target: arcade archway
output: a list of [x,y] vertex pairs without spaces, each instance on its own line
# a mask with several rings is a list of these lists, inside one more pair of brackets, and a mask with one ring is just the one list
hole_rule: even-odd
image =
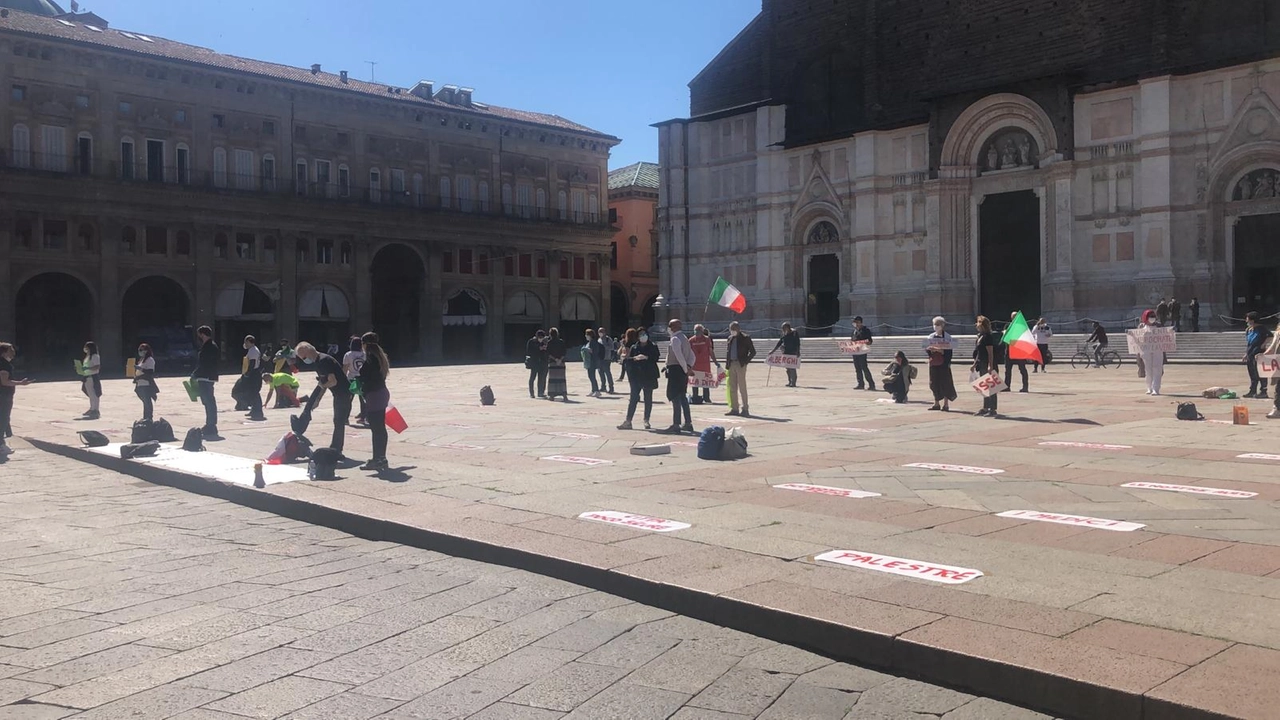
[[426,280],[426,269],[419,254],[404,244],[391,244],[379,249],[372,261],[373,330],[378,333],[386,351],[394,357],[419,357],[421,350],[420,324],[422,299]]
[[93,300],[89,289],[82,281],[68,274],[52,272],[33,276],[22,285],[15,298],[16,327],[15,332],[19,366],[30,372],[66,375],[72,372],[72,361],[80,357],[83,344],[91,339]]
[[454,292],[446,301],[443,315],[442,354],[445,360],[450,363],[473,362],[484,358],[486,328],[488,321],[488,309],[484,297],[476,291],[469,289],[461,289]]
[[142,342],[150,344],[157,358],[158,368],[161,372],[188,369],[194,365],[195,349],[189,314],[189,298],[187,292],[178,282],[163,276],[147,276],[131,284],[122,297],[121,320],[123,348],[128,355]]

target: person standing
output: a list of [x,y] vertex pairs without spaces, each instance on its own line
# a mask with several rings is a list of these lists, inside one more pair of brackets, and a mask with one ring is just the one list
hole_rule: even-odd
[[100,400],[102,393],[102,389],[100,377],[101,359],[95,342],[89,341],[83,346],[84,358],[82,362],[82,391],[89,400],[89,410],[82,415],[82,419],[95,420],[100,418]]
[[[286,372],[290,374],[297,374],[297,359],[292,346],[288,339],[281,339],[280,346],[273,359],[276,361],[283,361],[280,366],[278,371]],[[277,372],[277,368],[271,368],[272,373]]]
[[[667,378],[667,388],[666,393],[673,406],[673,423],[666,431],[667,433],[694,432],[688,396],[688,375],[692,368],[695,358],[688,339],[682,331],[682,322],[678,319],[671,319],[668,324],[670,339],[666,368]],[[681,425],[682,414],[685,422]]]
[[11,417],[16,391],[16,387],[30,384],[30,379],[17,380],[14,376],[13,361],[16,355],[13,344],[5,342],[0,342],[0,457],[6,457],[13,452],[11,447],[7,443],[7,438],[12,437]]
[[[869,389],[871,392],[876,390],[875,382],[869,369],[867,354],[859,354],[853,356],[857,384],[855,390]],[[854,327],[851,339],[856,342],[865,342],[868,347],[873,343],[871,328],[865,327],[862,316],[857,316],[853,319]]]
[[932,320],[934,332],[925,339],[922,344],[929,359],[929,384],[935,401],[930,411],[949,411],[949,404],[958,398],[952,374],[952,366],[954,343],[953,337],[946,332],[946,319],[940,316]]
[[544,330],[538,329],[533,337],[528,340],[526,346],[525,367],[529,371],[528,388],[530,399],[535,398],[535,381],[536,383],[536,398],[542,398],[546,396],[546,391],[548,368],[547,345],[547,338]]
[[[1270,384],[1275,386],[1273,409],[1265,416],[1269,419],[1280,419],[1280,378],[1274,378],[1270,380]],[[1264,354],[1269,355],[1273,355],[1280,354],[1280,332],[1274,333],[1272,338]],[[1263,383],[1268,382],[1264,378]]]
[[[1157,349],[1151,348],[1146,344],[1141,344],[1140,358],[1144,367],[1148,395],[1160,396],[1164,359],[1164,351]],[[1144,334],[1150,333],[1153,329],[1159,327],[1157,312],[1149,309],[1142,314],[1140,332]]]
[[1191,331],[1197,333],[1200,331],[1200,305],[1197,298],[1193,297],[1190,302],[1188,307],[1191,325]]
[[[784,356],[800,358],[800,336],[787,321],[781,325],[782,334],[771,354],[781,349]],[[787,367],[786,372],[788,379],[787,387],[797,388],[797,370],[793,367]]]
[[624,345],[626,352],[623,362],[630,385],[630,396],[626,419],[617,428],[621,430],[630,430],[638,404],[643,396],[644,408],[644,429],[651,429],[651,415],[653,400],[653,391],[658,387],[660,374],[658,364],[660,353],[658,346],[652,343],[646,330],[642,329],[628,329]]
[[729,396],[731,409],[725,415],[750,417],[747,386],[747,365],[756,357],[756,349],[750,336],[741,330],[738,321],[732,321],[729,326],[729,337],[726,350],[726,365],[728,372]]
[[389,375],[389,360],[380,345],[379,335],[372,332],[367,332],[359,338],[361,358],[357,376],[363,399],[365,417],[371,430],[372,456],[360,469],[366,471],[380,472],[389,469],[387,454],[388,435],[385,415],[391,400],[385,378]]
[[[712,373],[712,362],[714,355],[712,340],[705,326],[698,324],[694,327],[694,332],[689,342],[694,354],[693,372],[714,380]],[[691,389],[692,398],[691,404],[710,404],[710,388],[706,386],[700,387],[694,385]]]
[[617,344],[615,340],[608,335],[604,327],[599,327],[597,331],[597,341],[601,347],[599,355],[599,364],[597,369],[600,376],[599,386],[602,393],[615,394],[614,380],[612,376],[612,365],[616,358]]
[[568,403],[566,372],[566,361],[567,345],[561,337],[558,328],[550,328],[546,349],[548,360],[548,376],[547,399],[552,402],[557,395],[563,398]]
[[262,354],[258,347],[254,336],[248,335],[244,340],[245,358],[247,369],[242,378],[243,388],[243,397],[248,401],[248,420],[260,422],[266,420],[263,410],[263,404],[261,395],[262,379]]
[[220,355],[219,347],[213,339],[213,330],[208,326],[202,326],[197,329],[197,338],[201,344],[198,354],[197,365],[190,378],[191,382],[195,384],[205,411],[205,422],[201,432],[205,439],[213,440],[220,439],[217,427],[217,404],[214,389],[219,377],[218,366]]
[[1181,332],[1182,307],[1179,301],[1175,298],[1170,300],[1169,308],[1172,322],[1175,332]]
[[1156,308],[1155,312],[1158,323],[1158,326],[1162,327],[1168,324],[1170,313],[1168,301],[1162,297]]
[[618,349],[618,363],[620,367],[619,375],[616,382],[621,382],[622,380],[627,378],[628,370],[625,360],[627,354],[628,346],[627,342],[620,342]]
[[[984,316],[977,316],[975,323],[975,328],[978,334],[973,355],[973,370],[980,374],[987,374],[998,378],[999,374],[998,354],[997,347],[999,342],[993,332],[990,320]],[[997,411],[998,405],[998,394],[994,393],[984,398],[982,410],[978,411],[976,415],[994,418],[998,417]]]
[[158,394],[158,385],[156,381],[156,361],[151,346],[146,343],[141,343],[138,348],[134,375],[135,393],[142,403],[143,407],[143,414],[142,419],[147,422],[152,422],[154,413],[154,403]]
[[596,371],[599,345],[596,336],[596,332],[591,329],[586,329],[584,339],[584,343],[579,351],[592,389],[587,397],[598,397],[600,393]]
[[310,343],[302,342],[295,347],[295,355],[309,369],[314,369],[317,376],[317,387],[313,392],[303,413],[308,424],[312,413],[327,389],[331,395],[333,403],[333,420],[334,428],[330,447],[341,455],[344,449],[346,426],[349,419],[352,405],[352,395],[342,367],[341,363],[329,354],[321,353]]
[[1247,367],[1250,384],[1250,391],[1242,397],[1264,399],[1268,398],[1268,385],[1266,380],[1260,377],[1256,363],[1257,356],[1263,353],[1267,346],[1270,334],[1268,330],[1258,322],[1259,317],[1257,311],[1252,311],[1246,314],[1246,353],[1243,360]]
[[[345,376],[348,382],[355,382],[360,375],[360,371],[366,359],[362,337],[354,336],[349,339],[348,351],[344,355],[342,361]],[[363,391],[357,395],[359,406],[359,411],[356,418],[357,424],[367,424],[367,399]]]
[[[1021,393],[1028,393],[1029,378],[1027,370],[1027,361],[1024,359],[1013,359],[1007,349],[999,346],[1004,343],[1002,337],[996,336],[997,348],[998,352],[1003,350],[1005,369],[1005,384],[1012,388],[1012,371],[1015,366],[1020,370],[1022,380]],[[1011,321],[1018,316],[1016,312],[1010,316]]]
[[1051,329],[1044,318],[1039,318],[1032,330],[1032,334],[1040,353],[1041,359],[1040,363],[1034,365],[1033,372],[1047,371],[1047,365],[1052,361],[1052,357],[1049,347],[1049,342],[1053,334]]

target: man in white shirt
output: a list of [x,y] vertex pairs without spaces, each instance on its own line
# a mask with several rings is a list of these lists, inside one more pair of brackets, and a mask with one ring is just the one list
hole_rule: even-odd
[[[672,434],[683,432],[693,433],[694,429],[692,423],[688,397],[688,377],[696,358],[688,339],[682,331],[682,322],[678,319],[671,319],[668,324],[670,335],[670,345],[668,350],[666,371],[667,375],[667,396],[673,406],[673,423],[665,432]],[[684,424],[680,425],[683,414]]]

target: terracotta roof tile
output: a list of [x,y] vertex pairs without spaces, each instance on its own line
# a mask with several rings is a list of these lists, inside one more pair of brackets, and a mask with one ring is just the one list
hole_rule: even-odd
[[367,82],[351,78],[344,84],[339,75],[322,71],[313,74],[311,70],[219,53],[210,49],[134,32],[115,29],[92,29],[84,24],[10,10],[7,18],[0,18],[0,32],[14,32],[98,46],[163,59],[182,61],[223,70],[346,92],[354,92],[410,104],[534,124],[561,130],[593,135],[616,144],[617,138],[555,115],[531,112],[490,105],[459,106],[432,99],[428,100],[412,95],[409,89]]
[[638,162],[631,165],[609,172],[609,189],[612,190],[636,186],[655,189],[659,188],[660,181],[659,166],[653,163],[643,162]]

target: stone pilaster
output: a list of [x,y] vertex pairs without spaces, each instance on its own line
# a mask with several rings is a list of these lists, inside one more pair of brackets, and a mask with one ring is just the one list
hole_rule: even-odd
[[295,342],[307,339],[298,337],[298,317],[297,313],[298,277],[297,249],[299,238],[296,233],[289,233],[282,236],[280,264],[280,298],[276,306],[276,324],[278,337]]
[[16,342],[16,317],[15,306],[16,296],[20,289],[14,283],[15,279],[12,272],[11,254],[13,239],[12,235],[13,217],[11,213],[0,213],[0,289],[0,326],[0,339],[6,342]]
[[[121,297],[122,289],[119,282],[119,266],[118,241],[100,242],[101,248],[97,301],[94,310],[94,321],[93,330],[106,373],[111,377],[117,370],[123,373],[124,352],[123,347],[126,340],[122,339],[122,312]],[[130,343],[136,342],[137,338],[131,338],[126,341]]]
[[443,336],[443,305],[445,300],[443,296],[442,261],[440,248],[429,245],[427,253],[427,276],[423,282],[423,291],[420,296],[420,315],[419,320],[420,342],[420,355],[426,362],[440,362],[443,358],[442,340]]
[[490,248],[489,268],[491,280],[491,300],[488,308],[486,330],[487,335],[486,346],[486,355],[489,360],[501,360],[505,354],[504,350],[505,328],[504,324],[505,308],[505,279],[503,271],[503,257],[511,252],[506,248]]
[[361,334],[373,328],[373,308],[370,247],[366,238],[356,238],[351,241],[353,245],[354,301],[351,310],[354,323],[353,333]]
[[599,306],[601,310],[598,326],[606,328],[609,333],[616,333],[617,329],[611,327],[612,321],[612,299],[610,254],[606,253],[597,256],[600,269],[600,286],[601,298]]
[[548,299],[547,316],[548,327],[558,327],[560,323],[560,302],[559,265],[560,253],[556,251],[547,251],[546,258],[548,269]]

